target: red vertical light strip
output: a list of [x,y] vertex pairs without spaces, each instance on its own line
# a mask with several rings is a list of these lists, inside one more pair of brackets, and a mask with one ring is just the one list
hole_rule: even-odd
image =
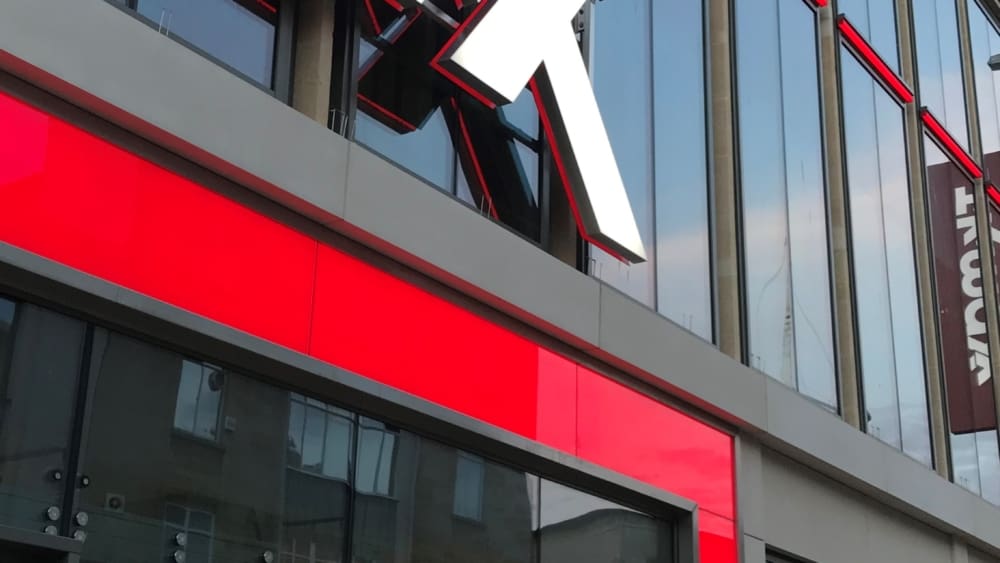
[[841,36],[852,50],[871,70],[892,95],[900,102],[904,104],[911,103],[914,99],[914,94],[910,89],[885,62],[845,17],[841,15],[838,20],[838,26]]
[[985,187],[986,194],[991,202],[998,211],[1000,211],[1000,190],[995,185],[991,183],[987,183]]
[[975,179],[981,178],[983,174],[982,170],[971,157],[947,131],[944,127],[933,115],[927,108],[921,108],[921,119],[926,128],[944,149],[952,160],[959,164],[970,178]]
[[499,220],[499,218],[489,187],[484,174],[474,145],[471,139],[465,120],[464,115],[455,98],[451,98],[451,103],[458,119],[462,137],[467,150],[486,203],[490,214],[495,220]]

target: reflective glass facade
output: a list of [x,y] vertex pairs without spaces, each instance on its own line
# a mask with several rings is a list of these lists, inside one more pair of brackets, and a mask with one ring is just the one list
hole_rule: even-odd
[[[895,0],[836,0],[834,7],[841,14],[845,15],[852,24],[871,45],[878,54],[890,67],[898,72],[899,68],[899,54]],[[935,2],[930,1],[924,3],[931,4]]]
[[704,7],[701,2],[661,2],[654,0],[627,0],[594,4],[590,24],[590,63],[595,92],[645,245],[648,262],[629,266],[593,247],[588,268],[595,276],[658,311],[695,334],[712,341],[714,328],[713,277],[707,143],[706,84],[704,54]]
[[954,0],[929,0],[913,3],[914,36],[916,41],[917,75],[919,79],[919,92],[921,104],[929,108],[946,127],[951,135],[965,148],[969,148],[965,106],[964,91],[958,33],[957,10]]
[[[440,561],[551,562],[675,561],[674,527],[669,522],[409,432],[325,402],[34,306],[0,298],[0,337],[9,360],[2,380],[8,400],[0,442],[3,449],[3,525],[36,530],[48,526],[87,534],[81,561],[107,563],[139,561],[238,562],[266,560],[310,563],[340,561],[436,562]],[[197,415],[219,423],[212,434],[178,425],[192,416],[193,379],[201,380]],[[66,489],[67,464],[78,455],[83,484]],[[82,405],[84,416],[75,420],[76,405]],[[86,394],[85,404],[73,396]]]
[[828,232],[815,12],[803,2],[736,3],[740,149],[747,339],[750,364],[836,411],[838,406],[828,245]]
[[910,202],[903,111],[846,49],[841,54],[845,145],[859,352],[866,428],[869,433],[927,465],[932,463],[927,401]]

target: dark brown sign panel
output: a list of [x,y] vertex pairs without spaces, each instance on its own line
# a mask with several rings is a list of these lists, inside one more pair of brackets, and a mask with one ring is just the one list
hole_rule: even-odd
[[[949,161],[928,167],[927,173],[941,340],[942,357],[951,432],[961,434],[997,428],[997,421],[985,318],[981,265],[973,195],[974,185],[955,165]],[[928,142],[928,154],[940,153]]]

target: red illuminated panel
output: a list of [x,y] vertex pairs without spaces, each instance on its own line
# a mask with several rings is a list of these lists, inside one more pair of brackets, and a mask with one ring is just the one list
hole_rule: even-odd
[[646,396],[609,379],[446,300],[306,236],[91,135],[0,94],[0,208],[11,211],[0,222],[0,240],[322,360],[695,501],[698,505],[702,563],[736,563],[733,533],[733,438]]
[[828,5],[828,0],[806,0],[807,2],[815,7],[819,8],[824,7]]
[[738,551],[736,539],[736,527],[733,521],[705,511],[700,511],[698,517],[700,562],[705,563],[736,563],[738,559]]
[[985,186],[986,193],[988,198],[995,207],[1000,211],[1000,190],[996,186],[990,183]]
[[727,518],[734,518],[735,509],[732,438],[728,435],[586,368],[580,367],[578,379],[578,456],[695,501],[701,508]]
[[[576,365],[566,360],[559,362],[537,344],[482,319],[468,311],[334,249],[321,246],[317,269],[315,306],[310,355],[532,439],[545,435],[564,436],[575,412],[572,395],[554,404],[539,405],[539,392],[566,386],[566,367]],[[556,408],[539,419],[539,408]],[[552,429],[539,427],[539,420],[556,426]]]
[[914,99],[913,93],[910,89],[883,60],[845,17],[841,15],[838,21],[838,27],[842,37],[846,43],[865,65],[866,64],[891,94],[901,103],[911,103]]
[[0,221],[0,240],[293,349],[305,351],[307,347],[316,241],[197,185],[192,182],[9,97],[0,94],[0,208],[5,210]]
[[921,119],[928,131],[949,156],[953,160],[961,166],[965,172],[973,179],[977,179],[982,177],[983,173],[981,169],[970,156],[946,130],[942,124],[935,118],[927,108],[921,108]]

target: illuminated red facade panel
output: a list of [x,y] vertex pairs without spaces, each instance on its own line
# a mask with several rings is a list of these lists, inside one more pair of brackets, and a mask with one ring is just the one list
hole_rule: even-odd
[[860,33],[842,14],[838,20],[838,28],[842,38],[860,60],[867,65],[885,87],[889,93],[901,103],[911,103],[914,99],[914,93],[877,53],[874,49],[863,37]]
[[8,211],[0,223],[0,240],[106,280],[312,356],[685,497],[697,502],[702,563],[736,563],[733,437],[609,379],[446,300],[421,289],[12,98],[0,94],[0,206]]
[[983,173],[981,168],[947,131],[943,125],[939,122],[927,108],[921,108],[921,119],[929,133],[946,152],[948,156],[962,167],[965,172],[970,178],[975,179],[983,177]]

